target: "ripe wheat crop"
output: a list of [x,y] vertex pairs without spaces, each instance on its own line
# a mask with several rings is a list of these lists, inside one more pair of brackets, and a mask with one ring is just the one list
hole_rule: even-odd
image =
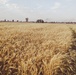
[[0,23],[0,75],[76,75],[76,52],[75,47],[76,43],[75,38],[76,40],[76,29],[73,27],[76,27],[76,26],[69,25],[63,24],[52,24],[46,23],[42,24],[34,23]]

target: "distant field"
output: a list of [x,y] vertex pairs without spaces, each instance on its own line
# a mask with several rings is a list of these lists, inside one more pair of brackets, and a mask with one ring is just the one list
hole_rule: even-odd
[[0,75],[76,75],[76,25],[68,24],[59,24],[41,23],[0,23]]

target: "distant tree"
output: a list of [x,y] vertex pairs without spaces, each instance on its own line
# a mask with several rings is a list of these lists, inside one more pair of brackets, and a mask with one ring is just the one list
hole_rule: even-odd
[[14,22],[14,20],[11,21]]
[[19,22],[19,20],[16,21]]
[[6,19],[4,19],[4,22],[6,22]]
[[24,18],[26,19],[26,22],[28,22],[28,18]]
[[39,19],[35,22],[38,23],[43,23],[45,22],[41,19]]

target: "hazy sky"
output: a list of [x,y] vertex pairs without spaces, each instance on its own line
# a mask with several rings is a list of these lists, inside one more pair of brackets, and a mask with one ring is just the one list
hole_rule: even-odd
[[25,20],[26,16],[27,18],[28,16],[29,20],[33,20],[42,19],[48,21],[76,21],[76,0],[0,0],[0,20],[6,19],[9,20],[15,19],[16,20]]

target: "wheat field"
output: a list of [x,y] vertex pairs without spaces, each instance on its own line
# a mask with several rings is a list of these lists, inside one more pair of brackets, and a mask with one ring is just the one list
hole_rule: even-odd
[[12,23],[8,22],[10,23],[0,23],[0,75],[76,75],[76,25],[66,24],[60,24],[40,23]]

